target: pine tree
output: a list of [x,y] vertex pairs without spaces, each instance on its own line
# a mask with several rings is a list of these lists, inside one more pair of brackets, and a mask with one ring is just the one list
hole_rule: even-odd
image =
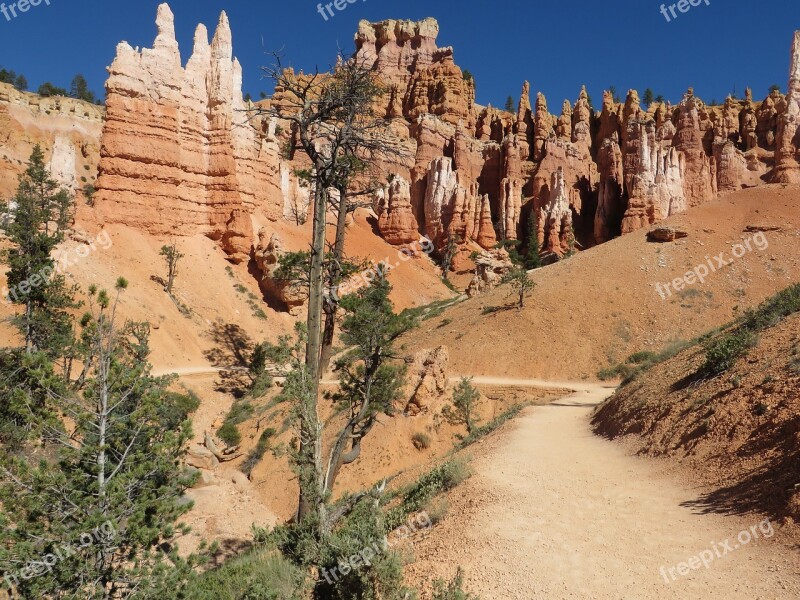
[[70,97],[93,103],[96,101],[94,93],[89,90],[88,83],[82,74],[76,74],[72,81],[70,88]]
[[160,251],[160,255],[163,256],[167,267],[167,277],[164,290],[166,292],[172,297],[174,282],[177,276],[178,270],[178,263],[185,255],[180,252],[177,248],[177,245],[174,241],[171,245],[163,245]]
[[530,277],[527,270],[523,267],[517,266],[507,273],[502,282],[511,284],[512,292],[518,296],[517,308],[521,310],[524,306],[525,299],[533,290],[536,284]]
[[476,420],[475,413],[476,405],[480,398],[480,394],[477,389],[473,387],[471,378],[463,377],[454,391],[452,397],[452,407],[448,406],[443,410],[443,414],[450,424],[457,425],[462,424],[466,426],[467,433],[472,434]]
[[0,567],[7,583],[25,598],[55,597],[94,600],[149,598],[178,590],[188,577],[194,560],[181,560],[177,555],[176,538],[186,530],[175,526],[176,520],[192,506],[181,497],[193,479],[178,465],[191,432],[189,422],[175,423],[175,397],[165,390],[171,380],[150,376],[148,325],[131,323],[117,327],[117,305],[127,282],[119,278],[114,299],[104,290],[91,289],[90,310],[82,320],[87,375],[80,390],[50,388],[47,395],[54,411],[66,417],[68,424],[42,424],[44,452],[34,454],[5,447],[0,452],[0,537]]
[[63,88],[56,86],[50,82],[45,82],[39,86],[37,92],[40,96],[47,97],[58,96],[67,97],[68,95],[67,91]]
[[645,106],[645,107],[649,107],[654,101],[654,93],[652,89],[648,88],[647,88],[644,93],[643,101]]
[[512,96],[508,96],[505,105],[505,110],[508,112],[514,113],[516,112],[514,100]]
[[536,222],[534,214],[531,214],[528,225],[528,233],[526,241],[526,249],[523,263],[525,268],[529,270],[540,268],[542,265],[540,254],[540,249],[538,237],[538,232],[536,226]]
[[21,177],[15,198],[4,209],[11,216],[4,228],[12,246],[3,252],[2,259],[10,267],[7,273],[8,289],[3,291],[12,303],[24,307],[24,312],[14,318],[13,322],[24,338],[26,352],[44,351],[51,359],[61,356],[72,339],[72,326],[67,310],[78,307],[73,298],[75,286],[68,286],[63,275],[58,272],[51,253],[62,241],[72,216],[73,198],[52,179],[44,163],[44,154],[37,144],[32,152],[28,167]]
[[341,340],[350,350],[336,362],[336,370],[340,376],[340,392],[336,397],[350,418],[337,437],[330,454],[325,475],[325,491],[331,491],[341,466],[353,462],[360,454],[362,441],[376,423],[379,414],[393,414],[393,404],[399,399],[404,381],[405,372],[402,366],[391,364],[390,360],[395,357],[394,342],[412,327],[413,321],[406,315],[395,313],[389,296],[392,287],[384,277],[379,276],[368,286],[342,299],[342,307],[347,311],[341,326]]
[[14,79],[14,87],[19,91],[27,91],[28,87],[28,82],[25,76],[20,74]]

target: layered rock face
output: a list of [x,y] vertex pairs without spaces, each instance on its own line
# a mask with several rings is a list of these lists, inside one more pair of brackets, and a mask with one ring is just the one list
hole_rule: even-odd
[[800,183],[800,30],[795,35],[792,47],[790,73],[788,92],[785,101],[776,103],[774,109],[778,113],[777,117],[778,123],[776,141],[776,166],[773,176],[773,181],[780,183]]
[[[516,114],[466,104],[474,95],[473,81],[461,82],[452,61],[452,50],[440,51],[435,42],[438,27],[428,20],[419,23],[388,21],[377,24],[362,23],[356,38],[358,54],[387,80],[392,91],[386,107],[387,117],[406,120],[417,146],[415,164],[411,171],[411,207],[420,229],[441,245],[454,230],[466,242],[477,242],[478,229],[471,225],[475,211],[484,213],[479,222],[492,224],[495,238],[516,239],[531,225],[538,231],[543,251],[562,256],[573,228],[577,247],[587,247],[639,229],[713,199],[719,193],[763,183],[773,168],[775,181],[793,181],[798,175],[800,92],[800,41],[795,40],[788,98],[774,91],[758,106],[749,89],[744,100],[728,98],[724,105],[708,106],[689,89],[677,106],[659,102],[642,108],[637,91],[631,89],[623,103],[605,92],[600,111],[594,111],[584,88],[573,104],[565,99],[557,116],[549,112],[547,99],[539,92],[532,105],[530,84],[525,82]],[[442,77],[437,88],[431,88],[431,74]],[[489,214],[483,211],[483,196],[488,200]],[[485,236],[480,244],[486,248],[491,236]]]
[[448,373],[449,352],[446,346],[442,346],[429,350],[421,350],[415,354],[408,384],[406,388],[409,395],[409,400],[403,413],[413,416],[426,412],[430,409],[432,403],[443,396],[447,391],[449,386]]
[[[14,195],[18,185],[18,175],[25,170],[34,146],[38,143],[43,150],[53,178],[79,196],[85,185],[95,185],[100,149],[100,139],[104,114],[103,107],[70,98],[56,97],[43,97],[33,94],[19,91],[9,84],[0,83],[0,173],[0,198],[7,199]],[[79,200],[78,204],[83,208],[86,203]]]
[[[606,92],[597,111],[583,88],[574,102],[561,101],[557,115],[551,114],[544,94],[537,93],[532,104],[530,83],[524,82],[516,113],[475,104],[475,81],[455,64],[453,49],[437,47],[438,24],[433,18],[417,22],[392,20],[358,25],[355,57],[374,70],[388,91],[378,104],[388,129],[409,156],[377,167],[394,180],[373,199],[380,232],[390,243],[402,245],[425,233],[442,249],[451,238],[463,245],[462,251],[492,247],[501,239],[520,239],[527,230],[538,231],[542,252],[561,256],[571,247],[585,248],[652,224],[728,191],[772,181],[800,181],[800,33],[794,39],[788,97],[775,90],[758,105],[749,92],[744,100],[728,99],[724,105],[708,106],[690,90],[676,107],[664,102],[644,107],[633,89],[622,103]],[[244,260],[258,248],[251,223],[282,218],[301,224],[307,218],[309,190],[299,184],[294,172],[304,159],[282,159],[276,122],[247,119],[241,91],[242,70],[232,51],[232,35],[224,12],[211,43],[203,25],[197,28],[192,56],[182,67],[170,7],[161,4],[157,18],[158,34],[152,49],[138,50],[123,42],[118,47],[107,84],[107,116],[103,132],[95,210],[101,222],[121,222],[158,234],[190,235],[200,233],[219,241],[233,260]],[[73,141],[51,139],[52,167],[68,184],[79,186],[81,154],[87,151]],[[0,120],[4,104],[0,86]]]
[[374,209],[379,218],[378,226],[384,239],[391,244],[400,245],[411,243],[419,239],[418,224],[412,210],[411,203],[410,185],[408,181],[399,175],[394,175],[392,180],[387,187],[379,192],[375,202]]
[[[489,107],[481,109],[474,102],[475,92],[474,81],[454,64],[452,48],[440,48],[435,44],[439,29],[435,20],[427,19],[419,22],[389,20],[379,23],[361,22],[356,38],[356,59],[373,68],[390,92],[386,95],[382,109],[389,119],[401,120],[408,124],[409,136],[414,142],[414,163],[409,170],[411,215],[402,216],[404,222],[410,223],[412,214],[420,229],[441,248],[451,236],[463,243],[474,243],[486,247],[495,244],[498,232],[513,239],[517,237],[520,221],[523,180],[520,163],[528,158],[527,139],[519,143],[506,139],[515,117]],[[378,226],[387,240],[396,239],[396,222],[383,212]],[[530,108],[520,105],[520,123],[523,128],[530,122]],[[383,198],[376,198],[376,204],[387,201],[383,191]]]
[[573,242],[572,237],[572,213],[563,168],[559,167],[552,175],[549,201],[540,211],[539,220],[539,235],[540,245],[548,250],[561,255],[567,252]]
[[213,41],[209,44],[206,28],[201,24],[196,30],[192,55],[183,69],[175,35],[173,14],[166,4],[161,4],[157,16],[158,35],[152,49],[136,50],[124,42],[118,45],[116,58],[110,67],[107,84],[107,116],[103,133],[96,202],[100,220],[136,226],[156,234],[205,234],[218,241],[234,259],[241,260],[250,254],[253,234],[250,216],[257,208],[273,219],[285,213],[276,140],[262,134],[264,124],[248,122],[241,90],[242,70],[232,53],[232,36],[227,17],[223,11]]

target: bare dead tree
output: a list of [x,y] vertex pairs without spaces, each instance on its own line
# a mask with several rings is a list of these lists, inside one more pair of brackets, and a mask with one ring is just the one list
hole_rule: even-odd
[[[339,189],[338,200],[337,235],[333,248],[334,263],[343,256],[349,189],[364,164],[395,156],[398,151],[382,117],[375,115],[375,107],[383,92],[369,66],[359,58],[339,59],[331,73],[296,74],[293,70],[284,68],[279,55],[275,54],[273,66],[263,68],[265,75],[274,81],[276,92],[268,108],[258,110],[288,124],[292,134],[289,151],[291,157],[298,149],[308,157],[312,166],[307,176],[313,188],[313,223],[308,272],[309,297],[305,362],[308,390],[297,397],[304,404],[298,412],[300,416],[298,461],[300,469],[307,471],[308,477],[302,477],[297,519],[302,519],[313,511],[324,512],[325,492],[321,444],[322,428],[317,409],[324,343],[332,346],[337,304],[326,304],[326,298],[339,297],[330,290],[338,285],[339,271],[335,268],[326,270],[326,245],[327,207],[332,200],[331,189]],[[323,313],[328,324],[323,329]]]

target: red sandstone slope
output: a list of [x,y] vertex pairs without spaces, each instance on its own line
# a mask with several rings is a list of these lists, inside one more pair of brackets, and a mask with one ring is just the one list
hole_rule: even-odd
[[712,489],[696,502],[699,507],[714,511],[735,513],[750,511],[767,512],[773,516],[800,520],[800,355],[800,315],[794,315],[778,325],[762,333],[756,346],[729,371],[714,379],[696,380],[693,376],[704,362],[705,356],[702,346],[695,346],[652,368],[624,387],[596,412],[593,422],[597,433],[613,438],[624,438],[641,454],[669,457],[692,472],[694,478]]
[[[181,260],[175,290],[177,299],[192,312],[184,317],[153,277],[163,277],[165,270],[164,258],[158,255],[162,245],[173,240],[165,236],[153,236],[125,226],[111,225],[101,232],[84,234],[87,241],[99,237],[93,248],[86,243],[70,240],[63,245],[57,255],[68,259],[67,276],[85,289],[91,284],[111,288],[119,275],[131,281],[119,310],[124,318],[148,321],[153,326],[151,363],[159,370],[208,368],[209,364],[207,353],[215,347],[213,331],[219,323],[238,326],[256,341],[268,340],[277,341],[278,336],[292,331],[296,317],[269,307],[247,265],[231,265],[223,251],[212,240],[200,235],[175,239],[179,248],[186,256]],[[453,296],[441,281],[438,268],[424,255],[406,262],[399,261],[396,249],[374,235],[365,214],[359,214],[349,229],[348,250],[349,254],[377,262],[394,256],[400,265],[389,274],[395,288],[393,299],[399,308],[421,305]],[[288,250],[306,249],[310,226],[299,227],[277,222],[271,230],[280,234]],[[0,347],[13,344],[13,331],[5,324],[0,333]],[[0,318],[14,314],[14,307],[0,303]],[[5,269],[0,269],[0,288],[5,287]]]
[[[735,192],[665,221],[665,225],[681,226],[688,232],[688,238],[666,243],[647,242],[645,231],[638,231],[531,273],[537,285],[521,312],[513,308],[494,310],[514,303],[507,285],[448,309],[442,319],[433,319],[427,329],[415,331],[406,338],[407,345],[420,348],[443,344],[450,348],[452,372],[463,374],[561,379],[566,378],[594,378],[598,370],[620,361],[638,350],[659,350],[674,340],[690,339],[733,318],[737,311],[757,305],[767,296],[800,279],[800,187],[775,185]],[[760,234],[747,228],[763,229],[769,247],[760,252],[751,240],[753,251],[708,277],[703,285],[695,284],[662,300],[654,285],[669,282],[723,251],[730,258],[733,245]]]

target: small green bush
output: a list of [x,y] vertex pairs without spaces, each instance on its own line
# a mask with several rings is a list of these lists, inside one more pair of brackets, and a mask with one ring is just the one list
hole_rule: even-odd
[[199,575],[191,582],[184,597],[194,600],[301,600],[305,597],[304,572],[273,550],[260,550],[247,553],[228,561],[222,566]]
[[649,363],[653,362],[657,360],[658,356],[657,354],[651,351],[641,351],[633,354],[625,361],[629,364],[636,364]]
[[779,292],[765,301],[756,309],[748,312],[744,317],[743,327],[752,331],[756,332],[775,325],[788,316],[800,311],[800,284],[796,284]]
[[242,437],[236,425],[236,424],[226,420],[217,432],[218,437],[229,446],[235,446],[241,443]]
[[239,402],[234,403],[223,424],[217,432],[218,437],[229,446],[235,446],[241,443],[242,437],[237,426],[244,422],[252,416],[254,412],[254,408],[249,402]]
[[401,525],[408,515],[421,511],[431,499],[438,495],[451,490],[471,476],[472,472],[466,461],[461,458],[454,458],[439,465],[424,475],[404,493],[400,505],[390,510],[387,514],[386,519],[387,527],[391,530]]
[[709,376],[717,376],[729,370],[739,358],[746,355],[747,351],[755,345],[757,340],[756,336],[753,332],[746,329],[740,329],[724,335],[706,343],[705,361],[701,369],[702,373]]
[[422,450],[430,448],[431,444],[431,440],[430,436],[422,432],[418,432],[412,435],[412,442],[417,450]]
[[463,571],[460,566],[453,580],[449,583],[443,580],[436,580],[434,583],[434,589],[433,600],[478,600],[478,597],[467,593],[463,590]]
[[650,351],[639,351],[629,356],[624,363],[598,371],[598,378],[604,381],[612,379],[621,379],[623,386],[628,384],[634,380],[641,374],[653,366],[671,358],[677,354],[682,350],[692,345],[692,342],[676,341],[667,345],[664,349],[657,353]]

